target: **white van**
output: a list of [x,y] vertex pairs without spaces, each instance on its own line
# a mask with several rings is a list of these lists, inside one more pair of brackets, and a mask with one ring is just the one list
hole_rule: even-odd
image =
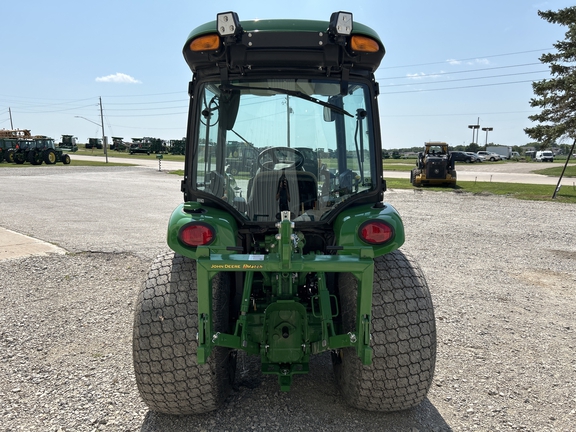
[[552,152],[553,151],[546,150],[542,151],[538,151],[536,154],[535,160],[539,162],[553,162],[554,160],[554,156]]

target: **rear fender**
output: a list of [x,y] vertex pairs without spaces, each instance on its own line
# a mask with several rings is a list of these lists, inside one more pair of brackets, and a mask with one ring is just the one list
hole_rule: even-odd
[[[380,206],[369,205],[347,209],[338,216],[334,225],[334,230],[336,237],[336,244],[340,249],[339,254],[354,254],[362,248],[371,247],[373,251],[373,257],[375,257],[389,253],[397,249],[404,243],[405,239],[404,227],[400,216],[396,209],[388,203],[384,203]],[[359,231],[362,225],[369,220],[377,220],[387,223],[393,230],[393,235],[390,240],[381,245],[370,245],[362,240],[359,235]]]
[[193,222],[201,222],[210,225],[215,231],[214,241],[210,245],[211,252],[224,253],[231,247],[236,246],[236,235],[238,228],[235,220],[228,212],[202,205],[196,202],[188,202],[179,205],[173,212],[170,218],[167,235],[167,242],[169,247],[176,252],[182,255],[196,260],[198,256],[198,248],[194,248],[183,244],[179,239],[179,231],[186,225]]

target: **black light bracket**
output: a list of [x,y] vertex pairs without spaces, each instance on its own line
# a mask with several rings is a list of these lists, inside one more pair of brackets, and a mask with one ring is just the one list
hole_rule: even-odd
[[350,36],[352,32],[353,26],[353,15],[349,12],[340,11],[332,13],[329,24],[328,32],[334,39],[334,41],[340,44],[345,45],[346,41],[346,37]]

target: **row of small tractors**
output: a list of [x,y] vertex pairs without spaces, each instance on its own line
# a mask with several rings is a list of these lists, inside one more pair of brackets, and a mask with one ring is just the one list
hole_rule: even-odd
[[53,139],[42,135],[31,135],[30,130],[0,130],[0,162],[4,162],[20,164],[27,162],[34,165],[41,165],[43,162],[49,165],[59,162],[66,164],[70,164],[70,156],[64,151],[68,150],[74,151],[62,145],[56,146]]

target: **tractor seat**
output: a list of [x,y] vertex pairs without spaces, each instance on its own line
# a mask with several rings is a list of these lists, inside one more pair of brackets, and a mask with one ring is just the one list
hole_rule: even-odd
[[317,179],[312,173],[304,171],[284,170],[273,170],[271,171],[261,171],[257,173],[252,182],[247,201],[249,218],[253,221],[257,221],[274,222],[279,220],[278,216],[280,212],[279,202],[276,198],[280,178],[284,174],[288,183],[290,200],[288,204],[292,219],[306,210],[314,208],[317,201]]

